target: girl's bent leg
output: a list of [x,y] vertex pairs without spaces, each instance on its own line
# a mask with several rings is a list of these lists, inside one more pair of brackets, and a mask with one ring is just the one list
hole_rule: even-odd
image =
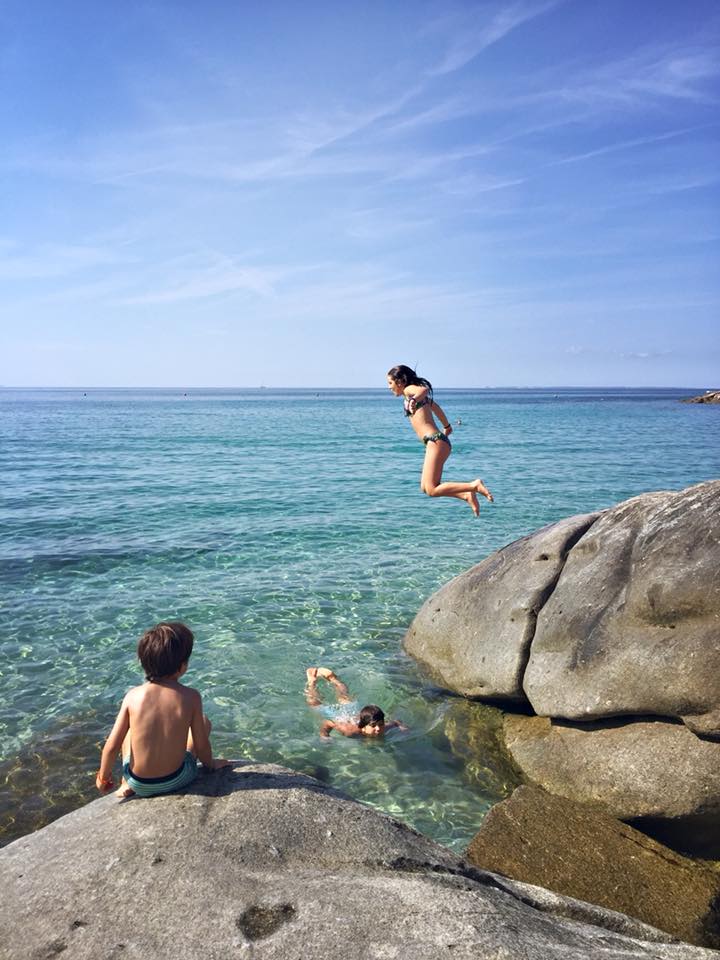
[[492,503],[493,496],[480,478],[468,483],[456,482],[442,482],[442,470],[451,452],[449,446],[442,441],[431,442],[427,443],[425,461],[421,478],[421,489],[428,495],[434,497],[452,497],[463,500],[469,504],[475,515],[479,515],[478,492]]

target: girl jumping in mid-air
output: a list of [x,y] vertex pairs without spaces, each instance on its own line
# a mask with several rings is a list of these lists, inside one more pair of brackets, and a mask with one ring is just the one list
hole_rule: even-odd
[[[442,409],[433,399],[432,384],[427,380],[418,376],[413,369],[403,364],[392,367],[387,373],[387,383],[393,395],[404,397],[404,411],[417,435],[425,445],[425,456],[420,483],[421,491],[432,497],[454,497],[468,503],[476,517],[480,515],[477,494],[481,494],[491,503],[494,498],[481,479],[465,483],[459,482],[442,482],[442,473],[444,465],[451,453],[451,445],[448,437],[453,428]],[[433,414],[438,417],[442,430],[438,426]]]

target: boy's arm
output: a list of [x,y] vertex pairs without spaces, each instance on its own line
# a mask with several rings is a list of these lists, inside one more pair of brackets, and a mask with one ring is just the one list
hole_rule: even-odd
[[192,690],[194,703],[191,717],[190,730],[192,738],[192,751],[195,757],[200,760],[206,770],[214,770],[231,765],[231,761],[213,757],[208,731],[209,722],[203,714],[201,697],[197,690]]
[[112,771],[114,762],[121,748],[130,726],[129,719],[129,711],[126,698],[124,698],[115,722],[102,750],[100,768],[96,777],[96,788],[104,793],[113,788]]
[[207,769],[214,769],[214,761],[208,732],[205,725],[201,697],[197,691],[193,691],[194,697],[193,711],[191,717],[190,729],[193,743],[193,749],[196,756]]
[[329,739],[330,735],[330,731],[336,727],[335,723],[329,719],[325,719],[321,725],[319,733],[321,737],[325,739]]
[[452,427],[442,408],[434,400],[431,405],[432,410],[440,420],[441,424],[446,435],[452,432]]
[[406,731],[410,728],[399,720],[393,720],[385,725],[385,729],[397,728],[402,731]]

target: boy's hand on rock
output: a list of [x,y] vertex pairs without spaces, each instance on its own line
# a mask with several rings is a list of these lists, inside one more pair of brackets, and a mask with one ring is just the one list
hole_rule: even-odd
[[100,792],[104,794],[108,792],[113,789],[114,785],[112,778],[104,779],[98,774],[96,777],[96,787]]
[[232,761],[224,759],[216,758],[213,761],[213,770],[215,770],[232,765]]

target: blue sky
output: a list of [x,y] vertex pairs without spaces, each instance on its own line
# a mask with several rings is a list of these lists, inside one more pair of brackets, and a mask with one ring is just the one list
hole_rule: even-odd
[[382,386],[389,365],[408,362],[440,386],[567,385],[720,386],[719,155],[720,5],[714,0],[489,0],[485,2],[286,2],[235,0],[116,3],[11,0],[0,5],[1,132],[0,171],[0,384],[7,386]]

